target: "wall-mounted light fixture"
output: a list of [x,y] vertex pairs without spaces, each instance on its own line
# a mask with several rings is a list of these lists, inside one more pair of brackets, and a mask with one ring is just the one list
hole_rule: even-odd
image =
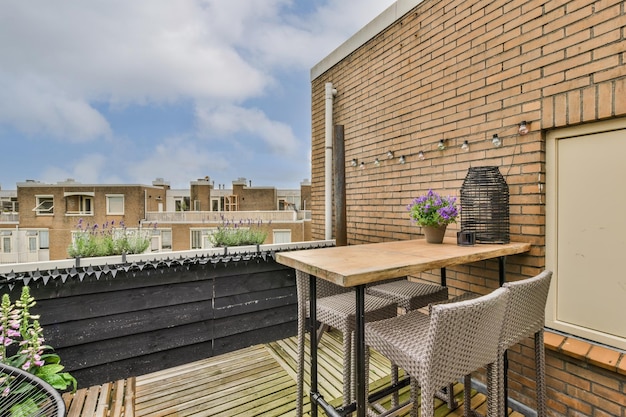
[[406,160],[405,161],[405,156],[403,155],[399,157],[399,164],[405,164]]
[[425,157],[424,152],[420,150],[418,154],[418,159],[422,161],[426,158]]
[[441,139],[438,144],[438,149],[442,151],[445,150],[446,146],[444,141],[445,140]]
[[392,159],[394,158],[394,154],[391,150],[387,152],[387,157],[388,159]]
[[494,134],[492,140],[492,142],[495,147],[499,147],[502,146],[502,142],[500,138],[499,139],[498,134]]
[[365,168],[365,163],[362,161],[360,164],[360,168],[363,169]]
[[358,163],[358,162],[356,158],[353,158],[351,162],[351,166],[356,167]]
[[469,150],[469,144],[468,140],[465,140],[461,146],[461,149],[466,152],[470,151]]
[[378,158],[375,158],[374,163],[375,166],[379,166],[380,164],[380,162]]
[[526,135],[529,131],[528,123],[526,121],[522,121],[519,125],[518,132],[521,135]]

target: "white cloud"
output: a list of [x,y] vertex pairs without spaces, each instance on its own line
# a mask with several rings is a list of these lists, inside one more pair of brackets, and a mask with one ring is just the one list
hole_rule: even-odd
[[239,134],[254,135],[263,140],[272,152],[281,155],[288,155],[293,153],[298,146],[298,142],[291,128],[283,123],[269,119],[265,113],[258,109],[229,105],[215,107],[198,107],[197,112],[198,123],[201,131],[210,132],[212,136],[235,136]]
[[164,178],[171,183],[172,188],[188,187],[190,181],[226,170],[231,166],[220,152],[212,152],[203,148],[198,141],[182,138],[171,138],[158,145],[142,154],[140,159],[127,166],[125,174],[137,183],[149,184],[156,178]]
[[71,179],[83,184],[95,184],[100,183],[101,179],[98,174],[107,166],[107,159],[103,155],[95,154],[89,154],[72,164],[71,160],[66,162],[63,167],[57,166],[47,166],[43,172],[41,180],[46,183],[55,183]]
[[[306,107],[309,85],[306,81],[309,69],[394,1],[389,0],[55,0],[4,1],[0,15],[0,92],[0,138],[10,138],[12,155],[21,154],[2,179],[43,177],[52,182],[73,178],[81,182],[123,183],[128,182],[148,183],[158,176],[187,186],[190,179],[240,171],[251,177],[270,174],[283,177],[287,159],[293,172],[308,163],[298,160],[310,146],[308,127],[310,116]],[[165,123],[150,123],[163,112],[148,113],[158,107],[175,113],[192,110],[187,118],[171,116]],[[25,145],[25,137],[38,148],[38,160]],[[55,154],[58,167],[51,166],[50,154]],[[266,156],[262,162],[254,160],[260,151]],[[115,156],[108,154],[110,148],[118,150]],[[178,131],[165,125],[171,121]]]
[[56,90],[53,86],[45,86],[36,82],[32,79],[26,80],[14,80],[13,85],[5,85],[0,100],[0,123],[6,123],[27,134],[32,135],[44,131],[58,137],[63,137],[67,142],[74,143],[88,141],[98,137],[108,136],[111,132],[108,121],[85,100],[77,97],[68,97],[65,92]]
[[[261,94],[270,80],[268,76],[248,62],[210,26],[210,8],[203,7],[201,2],[188,0],[166,1],[143,0],[119,1],[59,2],[37,1],[5,3],[0,21],[0,48],[3,52],[3,63],[0,75],[0,85],[15,85],[12,94],[0,94],[0,109],[12,108],[12,116],[0,118],[0,122],[14,125],[17,129],[43,132],[67,140],[79,136],[89,138],[108,131],[102,126],[92,129],[89,121],[97,119],[97,113],[89,103],[96,101],[122,104],[127,103],[149,104],[184,99],[241,100]],[[72,122],[79,111],[79,116],[87,116],[87,127],[83,128]],[[33,113],[31,106],[33,102],[49,110]],[[50,100],[51,91],[56,99]]]

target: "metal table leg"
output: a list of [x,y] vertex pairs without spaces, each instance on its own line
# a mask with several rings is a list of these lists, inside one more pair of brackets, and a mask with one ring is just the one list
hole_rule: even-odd
[[[504,400],[506,404],[508,401],[508,354],[506,350],[503,355],[504,365]],[[502,256],[498,258],[499,270],[499,285],[502,286],[506,281],[505,271],[506,265],[506,256]]]
[[310,393],[311,415],[313,417],[317,417],[318,414],[317,409],[317,402],[315,401],[315,397],[318,393],[317,372],[317,345],[316,341],[317,337],[316,326],[317,322],[316,315],[316,277],[312,275],[309,275],[309,300],[310,308],[309,313],[310,321],[309,325],[310,341],[310,346],[311,368],[310,372],[311,382]]

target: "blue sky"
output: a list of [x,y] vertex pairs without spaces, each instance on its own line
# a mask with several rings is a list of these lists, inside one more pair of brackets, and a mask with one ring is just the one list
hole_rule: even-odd
[[301,180],[310,178],[310,68],[392,4],[394,0],[250,0],[31,0],[4,2],[0,11],[0,132],[1,154],[0,187],[4,190],[16,189],[16,183],[30,179],[52,184],[70,178],[85,184],[151,184],[155,178],[164,178],[174,188],[187,188],[190,181],[207,176],[230,189],[233,180],[245,176],[253,185],[298,188]]

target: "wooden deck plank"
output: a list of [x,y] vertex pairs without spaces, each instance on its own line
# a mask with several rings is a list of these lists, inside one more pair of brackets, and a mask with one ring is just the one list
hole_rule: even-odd
[[[153,373],[77,391],[70,399],[64,396],[68,409],[67,417],[162,417],[168,416],[185,417],[295,417],[297,339],[293,337],[263,345],[254,346],[234,352]],[[320,344],[319,358],[320,372],[319,380],[321,393],[330,404],[338,406],[342,403],[342,348],[341,333],[332,331],[324,335]],[[389,383],[389,361],[377,352],[372,352],[370,364],[370,391]],[[455,394],[460,406],[451,412],[443,401],[436,400],[436,417],[462,417],[463,388],[461,384],[455,384]],[[305,375],[304,416],[310,416],[310,400],[308,394],[309,369],[308,356],[306,354]],[[486,406],[485,395],[474,393],[471,404],[484,412]],[[406,386],[400,393],[402,399],[408,399],[410,390]],[[408,416],[410,409],[397,413],[398,417]],[[385,408],[389,406],[390,398],[381,401]],[[511,413],[509,417],[523,417],[518,413]]]
[[261,360],[256,356],[254,361],[248,363],[247,367],[241,368],[228,363],[222,363],[219,368],[211,372],[209,376],[202,378],[180,378],[177,384],[170,383],[159,391],[150,390],[150,395],[145,395],[138,385],[137,391],[136,410],[138,415],[154,412],[163,407],[168,403],[183,403],[215,392],[219,392],[228,387],[241,385],[247,378],[254,380],[273,375],[280,369],[275,361]]
[[106,383],[101,386],[100,395],[98,401],[97,407],[95,412],[94,417],[106,417],[108,412],[110,400],[111,391],[112,387],[112,383]]
[[[248,384],[269,382],[276,379],[276,375],[277,369],[275,365],[269,369],[266,365],[267,370],[260,374],[254,374],[251,379],[240,378],[236,373],[229,377],[227,381],[218,382],[212,385],[194,385],[191,393],[184,392],[184,396],[170,395],[166,395],[158,402],[152,401],[149,407],[136,407],[137,415],[152,413],[156,413],[162,410],[176,407],[180,404],[184,404],[187,406],[192,406],[196,403],[218,400],[231,390],[235,392],[240,390]],[[288,374],[284,377],[289,378]]]
[[64,393],[62,397],[66,405],[66,417],[134,417],[134,400],[135,396],[134,391],[134,377],[126,380],[120,380],[113,383],[107,383],[97,386],[79,389],[74,393]]
[[218,356],[209,358],[180,366],[140,376],[136,379],[137,389],[145,393],[149,386],[158,387],[164,384],[177,381],[180,377],[187,378],[193,378],[202,375],[208,369],[221,369],[232,363],[237,362],[244,363],[248,361],[254,361],[256,357],[263,354],[264,347],[259,345]]
[[[67,417],[81,417],[84,403],[87,396],[88,390],[87,388],[77,390],[73,395],[68,394],[64,394],[63,397],[66,404],[67,413]],[[96,389],[100,390],[100,387],[92,387],[92,389]]]

